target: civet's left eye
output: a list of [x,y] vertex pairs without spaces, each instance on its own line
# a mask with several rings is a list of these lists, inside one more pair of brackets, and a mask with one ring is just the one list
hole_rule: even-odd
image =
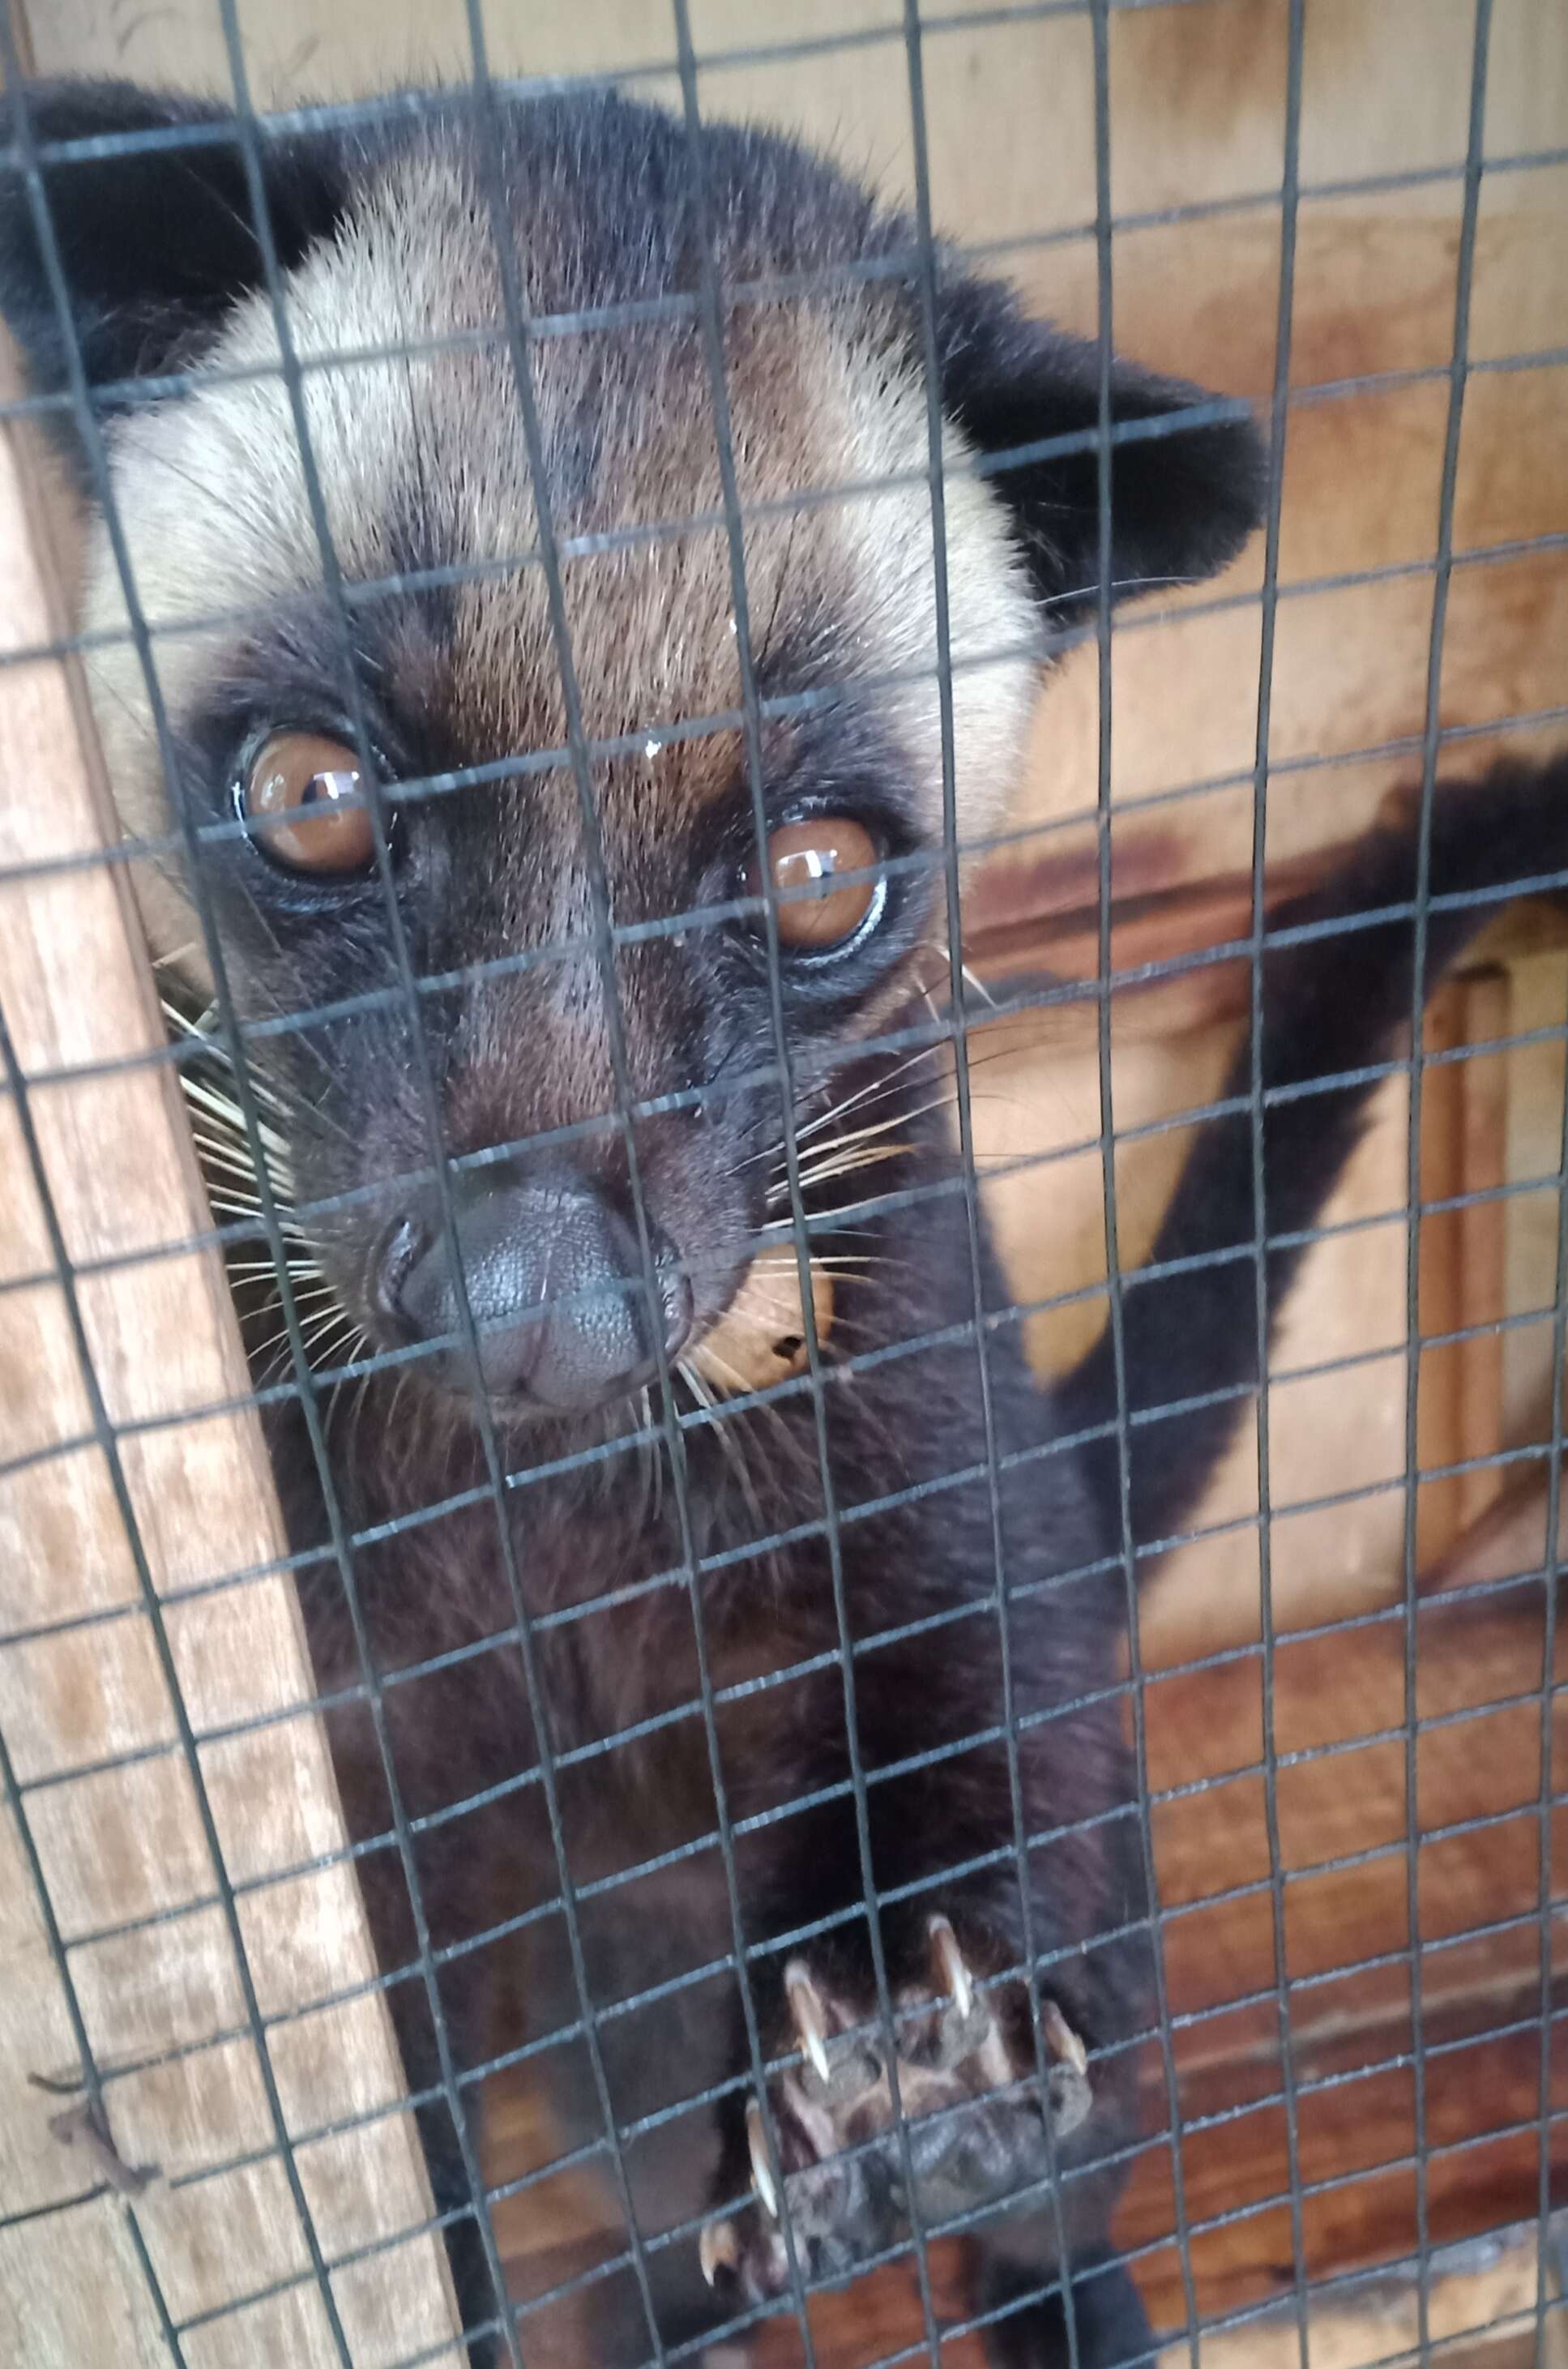
[[374,834],[356,754],[343,744],[312,732],[283,732],[271,736],[253,759],[238,786],[238,807],[258,842],[273,860],[292,871],[323,876],[342,876],[368,870],[375,854]]
[[[780,943],[786,950],[803,954],[824,953],[844,944],[861,931],[883,898],[886,884],[875,875],[881,851],[870,830],[850,818],[819,815],[784,824],[771,833],[766,845],[767,876],[778,897],[777,921]],[[742,874],[743,893],[753,898],[764,894],[762,869],[753,858]]]

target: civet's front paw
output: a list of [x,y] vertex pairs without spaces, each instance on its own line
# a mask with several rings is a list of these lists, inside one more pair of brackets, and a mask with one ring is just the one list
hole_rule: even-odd
[[[1085,2050],[1052,2001],[1042,2004],[1042,2028],[1050,2054],[1048,2136],[1033,2053],[1017,2063],[986,1994],[974,1983],[948,1919],[937,1916],[928,1928],[934,1995],[898,1998],[897,2074],[905,2134],[896,2129],[886,2045],[869,1997],[851,2001],[818,1978],[805,1957],[785,1968],[785,1986],[802,2066],[779,2077],[769,2093],[784,2180],[784,2203],[803,2276],[813,2282],[841,2275],[909,2236],[913,2217],[923,2230],[1030,2187],[1047,2176],[1051,2144],[1059,2144],[1083,2121],[1092,2104]],[[759,2106],[752,2100],[746,2116],[756,2204],[732,2219],[710,2221],[702,2233],[702,2265],[711,2283],[734,2283],[752,2303],[781,2293],[788,2283],[787,2254]]]

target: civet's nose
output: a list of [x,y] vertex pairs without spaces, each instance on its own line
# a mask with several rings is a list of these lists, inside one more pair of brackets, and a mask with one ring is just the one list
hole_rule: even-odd
[[[509,1162],[456,1173],[451,1181],[463,1273],[475,1331],[482,1387],[487,1396],[563,1412],[584,1410],[643,1388],[657,1373],[658,1345],[635,1230],[593,1183],[572,1170],[546,1179],[528,1176]],[[379,1311],[405,1342],[442,1342],[428,1368],[452,1388],[472,1388],[473,1373],[464,1343],[462,1311],[434,1184],[416,1196],[384,1241],[374,1284]],[[692,1310],[690,1288],[669,1246],[657,1235],[653,1242],[659,1300],[658,1317],[667,1354],[676,1355],[686,1338]]]

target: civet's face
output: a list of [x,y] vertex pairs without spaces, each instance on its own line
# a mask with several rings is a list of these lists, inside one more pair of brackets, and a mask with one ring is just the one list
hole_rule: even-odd
[[[127,642],[97,661],[96,704],[127,829],[167,833],[172,794],[203,830],[201,870],[238,1004],[253,1019],[326,1015],[263,1041],[298,1199],[336,1204],[312,1222],[314,1249],[343,1309],[380,1344],[443,1343],[416,1368],[440,1385],[473,1386],[448,1227],[454,1225],[486,1392],[501,1413],[575,1413],[630,1395],[724,1314],[755,1254],[780,1128],[774,981],[797,1090],[814,1093],[902,998],[942,898],[943,666],[947,660],[959,834],[980,836],[1000,818],[1050,633],[1094,606],[1099,549],[1096,358],[1019,315],[1003,292],[953,272],[938,288],[946,618],[933,563],[923,327],[909,226],[790,143],[716,128],[704,135],[700,183],[684,128],[657,112],[596,97],[516,107],[486,133],[452,100],[417,128],[261,148],[294,374],[288,380],[233,140],[52,168],[48,179],[89,371],[98,383],[138,379],[106,429],[112,492],[142,608],[159,634],[156,668],[177,775],[169,784],[144,678]],[[1113,579],[1189,578],[1221,565],[1254,522],[1260,466],[1252,429],[1214,421],[1121,445],[1113,465]],[[0,190],[0,296],[44,383],[62,382],[63,348],[17,184]],[[124,88],[54,85],[34,105],[47,138],[204,118]],[[1113,416],[1156,424],[1200,400],[1194,391],[1117,370]],[[153,927],[171,948],[200,941],[183,871],[146,893]],[[124,624],[123,592],[104,521],[95,530],[86,624]],[[704,224],[715,224],[726,402],[713,399]],[[456,1167],[444,1207],[431,1174],[430,1111]],[[745,525],[732,536],[721,441]]]

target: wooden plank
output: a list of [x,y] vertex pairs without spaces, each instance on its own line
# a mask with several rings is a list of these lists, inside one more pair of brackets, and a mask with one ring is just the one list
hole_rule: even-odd
[[[93,1439],[93,1413],[14,1099],[0,1101],[6,1187],[1,1209],[0,1339],[0,1715],[30,1847],[41,1869],[120,2156],[163,2177],[123,2202],[50,2132],[53,2102],[29,2085],[35,2075],[70,2083],[83,2070],[15,1814],[0,1832],[0,2216],[35,2215],[6,2232],[0,2290],[0,2355],[53,2369],[166,2359],[137,2242],[176,2322],[224,2312],[280,2283],[279,2295],[204,2321],[183,2343],[189,2369],[252,2369],[258,2360],[337,2361],[263,2076],[270,2075],[317,2241],[328,2260],[384,2238],[389,2249],[332,2281],[354,2362],[369,2369],[444,2339],[454,2326],[440,2242],[418,2231],[431,2212],[424,2169],[406,2117],[387,2111],[348,2143],[315,2134],[340,2118],[395,2105],[405,2088],[380,1994],[363,1990],[375,1969],[343,1825],[290,1580],[271,1567],[286,1551],[258,1430],[251,1414],[198,1413],[244,1396],[248,1382],[217,1254],[177,1247],[211,1224],[168,1065],[115,1069],[163,1046],[159,1008],[119,865],[88,863],[113,835],[64,667],[8,655],[50,642],[60,626],[16,442],[0,452],[0,865],[65,866],[12,873],[0,890],[0,1011],[24,1075],[93,1070],[27,1095],[43,1173],[73,1267],[113,1258],[76,1284],[88,1358],[119,1456]],[[236,1886],[245,1961],[269,2031],[248,2038],[240,1958],[218,1898],[220,1871]],[[184,1752],[152,1608],[158,1605],[174,1676],[200,1749]],[[147,1601],[115,1494],[120,1479],[154,1594]],[[201,1596],[189,1588],[252,1570],[267,1574]],[[200,1814],[203,1792],[222,1858],[215,1864]]]
[[[1421,1574],[1424,1591],[1435,1594],[1443,1590],[1495,1583],[1544,1569],[1549,1498],[1546,1458],[1516,1468],[1513,1477],[1484,1511],[1437,1561]],[[1558,1557],[1560,1567],[1568,1558],[1568,1499],[1560,1504]]]
[[[1548,2319],[1547,2350],[1539,2363],[1534,2352],[1536,2230],[1521,2225],[1488,2245],[1442,2249],[1430,2265],[1427,2285],[1428,2323],[1444,2369],[1562,2369],[1561,2313]],[[1310,2369],[1368,2369],[1416,2349],[1417,2292],[1413,2276],[1369,2276],[1341,2297],[1314,2299],[1310,2317]],[[857,2307],[842,2297],[818,2297],[810,2313],[816,2356],[822,2369],[864,2369],[921,2341],[921,2324],[906,2279],[889,2271],[856,2291]],[[1204,2335],[1201,2360],[1220,2369],[1301,2369],[1295,2306],[1288,2302],[1229,2332]],[[966,2315],[958,2249],[932,2249],[933,2304],[940,2322],[951,2324]],[[797,2332],[788,2322],[768,2327],[751,2356],[758,2369],[798,2369],[804,2358]],[[983,2369],[979,2337],[943,2340],[942,2361],[956,2369]],[[1161,2353],[1164,2369],[1190,2369],[1191,2352],[1184,2336]],[[1244,2308],[1215,2298],[1207,2302],[1206,2318]]]
[[[1412,2039],[1404,1791],[1402,1621],[1396,1619],[1345,1636],[1281,1641],[1276,1662],[1276,1747],[1284,1755],[1350,1748],[1282,1768],[1278,1782],[1294,2077],[1312,2089],[1300,2109],[1302,2180],[1344,2182],[1306,2202],[1309,2275],[1402,2257],[1413,2246],[1415,2103],[1408,2068]],[[1539,1588],[1502,1592],[1494,1604],[1435,1600],[1423,1608],[1418,1642],[1419,1711],[1427,1722],[1469,1715],[1423,1731],[1419,1746],[1419,1905],[1431,2228],[1438,2241],[1472,2235],[1534,2210],[1539,2172],[1539,1882],[1541,1607]],[[1253,2204],[1252,2214],[1200,2240],[1199,2271],[1237,2306],[1276,2294],[1290,2262],[1289,2217],[1278,2203],[1289,2182],[1276,2004],[1242,2002],[1276,1982],[1271,1899],[1265,1890],[1221,1897],[1269,1874],[1261,1756],[1261,1664],[1250,1661],[1155,1681],[1147,1696],[1152,1783],[1159,1787],[1212,1778],[1216,1788],[1158,1806],[1154,1834],[1166,1924],[1166,1964],[1173,2012],[1199,2015],[1175,2039],[1184,2117],[1230,2116],[1182,2144],[1188,2213],[1204,2219]],[[1169,2226],[1169,2174],[1158,2161],[1142,2169],[1127,2204],[1127,2229],[1151,2237]],[[1565,2103],[1560,2025],[1553,2025],[1552,2096]],[[1553,2183],[1567,2159],[1562,2123],[1551,2134]],[[1563,1936],[1552,1929],[1553,1967],[1564,1967]],[[1554,1734],[1567,1736],[1561,1697],[1553,1703]],[[1555,1864],[1568,1837],[1554,1815]]]

